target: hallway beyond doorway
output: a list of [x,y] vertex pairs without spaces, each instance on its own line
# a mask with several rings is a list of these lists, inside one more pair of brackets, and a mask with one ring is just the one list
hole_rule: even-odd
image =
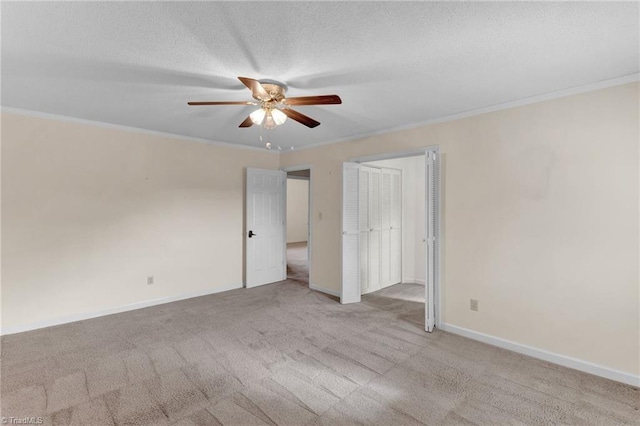
[[287,279],[300,282],[305,284],[309,284],[309,263],[307,246],[307,242],[299,242],[295,243],[287,243]]

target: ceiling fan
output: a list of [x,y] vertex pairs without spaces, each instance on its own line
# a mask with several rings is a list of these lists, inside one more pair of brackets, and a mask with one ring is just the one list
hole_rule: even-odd
[[292,106],[299,106],[341,104],[342,102],[339,96],[335,95],[307,96],[286,98],[285,94],[288,87],[284,84],[273,80],[259,80],[243,77],[237,78],[250,90],[255,101],[220,101],[188,102],[188,105],[196,106],[209,105],[256,105],[260,108],[251,113],[239,126],[241,128],[250,127],[255,124],[260,125],[268,129],[272,129],[284,123],[288,117],[310,128],[317,127],[321,123],[289,107]]

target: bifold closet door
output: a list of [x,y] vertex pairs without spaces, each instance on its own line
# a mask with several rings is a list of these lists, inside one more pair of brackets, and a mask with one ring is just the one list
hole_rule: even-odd
[[341,303],[355,303],[360,302],[361,298],[359,272],[360,274],[359,257],[359,205],[358,201],[359,195],[359,165],[352,163],[343,163],[342,217],[342,280]]
[[369,231],[368,258],[369,262],[368,275],[368,292],[375,291],[381,288],[381,269],[380,267],[381,253],[381,180],[382,174],[380,169],[370,168],[369,213]]
[[361,166],[359,174],[359,222],[360,236],[359,240],[360,274],[360,287],[363,294],[370,293],[391,285],[401,282],[401,171],[399,170]]
[[359,171],[359,253],[360,283],[361,293],[365,294],[371,291],[369,283],[369,245],[370,237],[369,216],[370,174],[371,168],[362,166]]
[[380,248],[380,289],[393,284],[391,274],[391,213],[392,205],[391,170],[385,169],[381,169],[381,204],[380,202],[381,215]]
[[390,285],[396,284],[402,282],[402,190],[402,173],[398,170],[391,170],[390,173],[390,253]]
[[438,269],[439,221],[439,210],[438,206],[439,202],[439,154],[437,150],[426,152],[426,177],[425,187],[426,189],[426,250],[427,259],[426,266],[425,305],[425,330],[429,332],[433,331],[435,324],[435,288],[438,277]]
[[380,269],[381,277],[380,288],[390,286],[401,282],[401,207],[402,200],[401,195],[401,171],[393,169],[382,169],[381,188],[381,227],[380,250]]

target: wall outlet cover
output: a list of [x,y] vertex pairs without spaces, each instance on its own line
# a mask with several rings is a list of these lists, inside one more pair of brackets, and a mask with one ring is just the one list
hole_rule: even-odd
[[473,311],[478,311],[478,300],[474,299],[470,299],[470,309]]

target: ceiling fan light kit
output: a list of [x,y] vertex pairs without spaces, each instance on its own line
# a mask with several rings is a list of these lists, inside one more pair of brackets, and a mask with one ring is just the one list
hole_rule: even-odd
[[270,113],[270,114],[273,119],[274,123],[278,126],[284,124],[284,123],[287,119],[287,115],[278,109],[273,109]]
[[262,107],[250,114],[250,118],[254,125],[259,125],[263,124],[263,127],[267,129],[272,129],[278,126],[283,124],[287,119],[287,115],[281,111],[277,109],[269,108],[269,106],[265,106],[267,107]]
[[253,123],[257,125],[260,125],[263,121],[265,117],[266,113],[264,109],[261,108],[257,110],[250,114],[250,118]]
[[[274,80],[259,80],[243,77],[237,77],[250,91],[256,102],[246,101],[210,101],[188,102],[190,106],[217,105],[256,105],[260,107],[250,114],[238,127],[243,128],[259,125],[266,129],[270,130],[285,123],[288,117],[310,128],[316,128],[321,123],[309,117],[290,108],[290,106],[302,106],[319,105],[342,104],[340,96],[334,95],[310,96],[286,98],[287,85]],[[266,148],[270,150],[270,142]]]

